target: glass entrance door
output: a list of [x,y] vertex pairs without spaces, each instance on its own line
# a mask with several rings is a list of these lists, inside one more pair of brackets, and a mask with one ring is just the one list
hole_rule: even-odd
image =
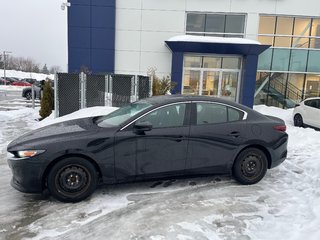
[[221,97],[229,100],[236,101],[237,99],[238,82],[239,74],[238,72],[233,72],[223,71],[222,74],[220,81],[221,86],[221,90],[220,93]]
[[218,71],[202,71],[201,77],[202,79],[202,88],[200,94],[200,95],[217,96],[218,96],[219,90],[219,86],[220,72]]
[[210,56],[206,56],[186,55],[184,58],[184,68],[183,85],[181,90],[182,94],[200,95],[204,95],[225,98],[237,102],[240,83],[241,64],[242,60],[240,56],[220,56],[216,55]]

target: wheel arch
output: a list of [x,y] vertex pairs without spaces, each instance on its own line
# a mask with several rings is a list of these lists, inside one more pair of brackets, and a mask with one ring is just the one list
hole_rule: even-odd
[[272,160],[270,152],[263,146],[258,144],[253,144],[249,145],[241,149],[238,153],[234,159],[232,166],[232,169],[235,163],[235,161],[241,153],[245,150],[249,148],[256,148],[260,150],[266,155],[268,163],[268,169],[272,168],[271,167]]
[[96,161],[89,157],[83,154],[75,153],[77,154],[69,153],[71,154],[66,154],[62,156],[58,157],[49,163],[49,164],[46,168],[42,177],[42,188],[44,191],[47,187],[47,181],[48,175],[53,166],[59,162],[71,157],[77,157],[82,158],[90,162],[98,172],[98,182],[102,177],[102,172],[99,166],[96,162]]

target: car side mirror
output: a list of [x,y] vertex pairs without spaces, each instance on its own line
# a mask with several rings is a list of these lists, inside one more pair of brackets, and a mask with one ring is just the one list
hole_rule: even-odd
[[143,122],[135,123],[134,127],[134,131],[138,133],[142,133],[143,132],[152,130],[152,124],[150,122],[147,121]]
[[300,104],[295,104],[295,108],[296,107],[300,106]]

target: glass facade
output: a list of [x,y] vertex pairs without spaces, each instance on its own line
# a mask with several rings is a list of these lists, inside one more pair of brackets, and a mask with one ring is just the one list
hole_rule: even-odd
[[239,80],[241,68],[241,64],[242,58],[235,56],[222,56],[214,55],[206,56],[184,55],[184,66],[183,85],[182,94],[203,95],[214,96],[236,101],[238,97]]
[[232,37],[244,37],[245,21],[246,15],[242,14],[234,14],[212,13],[195,13],[189,12],[191,13],[187,13],[187,17],[186,30],[187,34],[200,35],[209,36]]
[[304,17],[282,16],[260,15],[259,30],[258,40],[263,44],[273,45],[259,56],[255,98],[255,104],[264,104],[287,108],[294,107],[295,103],[312,96],[320,96],[319,85],[320,87],[320,18]]

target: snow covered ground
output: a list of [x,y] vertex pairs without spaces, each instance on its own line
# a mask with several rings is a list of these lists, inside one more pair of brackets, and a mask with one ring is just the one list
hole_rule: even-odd
[[[24,194],[12,189],[9,185],[11,173],[6,163],[6,145],[12,140],[25,132],[62,119],[49,118],[42,122],[37,122],[38,110],[26,109],[5,112],[0,110],[0,239],[89,239],[150,239],[154,240],[169,239],[245,239],[305,239],[320,240],[320,131],[294,127],[291,119],[292,111],[263,106],[255,106],[256,110],[262,113],[279,117],[285,120],[288,128],[289,140],[287,160],[277,168],[269,170],[263,181],[251,186],[240,185],[228,176],[215,176],[198,178],[136,183],[102,187],[88,200],[75,204],[64,204],[51,199],[45,199],[41,196]],[[82,110],[64,118],[66,119],[106,113],[113,109],[96,107]]]
[[[30,78],[37,79],[38,81],[46,79],[47,77],[53,80],[54,78],[54,74],[46,74],[30,72],[25,72],[13,70],[6,70],[6,77],[10,77],[25,78]],[[4,72],[3,69],[0,69],[0,77],[2,77],[4,76]]]

